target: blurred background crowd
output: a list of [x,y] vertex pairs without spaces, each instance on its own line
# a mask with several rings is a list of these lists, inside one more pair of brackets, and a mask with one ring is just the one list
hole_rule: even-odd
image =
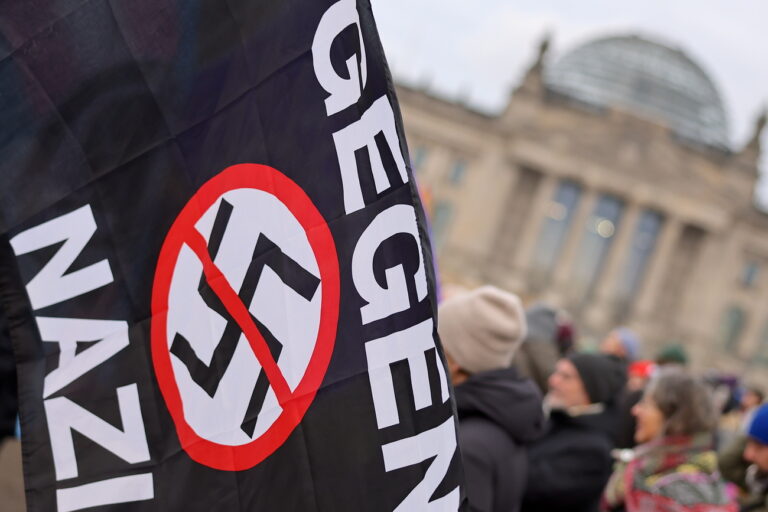
[[566,312],[539,302],[524,309],[519,297],[493,286],[485,286],[472,290],[452,290],[439,308],[439,330],[456,393],[460,443],[465,470],[470,511],[710,511],[768,511],[768,405],[764,405],[764,390],[734,375],[715,371],[691,372],[684,347],[669,345],[649,355],[641,338],[626,326],[610,330],[594,350],[581,350],[575,342],[577,329]]

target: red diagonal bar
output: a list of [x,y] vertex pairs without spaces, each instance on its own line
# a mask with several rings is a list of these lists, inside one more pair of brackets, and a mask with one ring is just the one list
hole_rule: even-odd
[[199,232],[193,229],[190,237],[184,241],[200,259],[207,282],[224,306],[243,332],[254,354],[265,372],[270,383],[281,406],[292,398],[292,393],[279,367],[273,358],[266,342],[253,321],[249,312],[237,293],[231,286],[221,271],[212,260],[208,251],[207,242]]

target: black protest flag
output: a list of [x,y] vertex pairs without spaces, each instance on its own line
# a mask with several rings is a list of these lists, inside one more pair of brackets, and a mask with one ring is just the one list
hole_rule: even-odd
[[435,328],[434,277],[423,215],[413,183],[397,104],[368,1],[230,0],[28,0],[5,3],[0,11],[0,219],[0,308],[6,320],[16,362],[28,507],[30,511],[118,510],[456,510],[461,502],[461,474],[450,388]]

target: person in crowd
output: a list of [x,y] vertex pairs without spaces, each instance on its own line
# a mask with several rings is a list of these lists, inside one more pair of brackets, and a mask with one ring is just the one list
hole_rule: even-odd
[[740,407],[740,384],[738,376],[714,370],[711,370],[706,373],[704,378],[706,383],[711,387],[715,401],[716,408],[721,415],[727,415],[735,412],[738,416],[738,411]]
[[735,440],[743,437],[752,421],[754,414],[763,401],[763,391],[759,387],[753,386],[742,387],[737,381],[736,385],[734,389],[726,389],[730,392],[722,400],[726,405],[723,409],[723,414],[719,422],[719,428],[720,440],[723,446],[730,446]]
[[635,512],[655,511],[662,512],[737,512],[737,505],[727,492],[726,484],[718,469],[717,456],[714,450],[714,432],[717,415],[711,394],[704,382],[679,369],[672,368],[662,371],[649,384],[641,401],[633,409],[637,422],[635,438],[639,445],[630,456],[619,462],[605,490],[602,509]]
[[510,365],[526,333],[526,318],[520,301],[517,296],[491,286],[486,286],[463,295],[456,296],[443,302],[438,311],[438,330],[442,341],[455,394],[459,423],[459,438],[466,481],[466,489],[470,511],[485,512],[514,512],[519,510],[527,474],[527,459],[524,446],[543,434],[544,422],[541,393],[530,379],[520,377]]
[[684,367],[688,365],[688,356],[683,346],[677,343],[672,343],[663,347],[656,356],[655,361],[659,367],[671,366]]
[[556,337],[556,343],[558,350],[559,358],[567,357],[572,354],[575,350],[576,335],[574,322],[568,313],[563,310],[558,310],[557,315],[558,329]]
[[556,362],[559,358],[559,349],[557,343],[559,328],[556,309],[546,304],[541,303],[531,306],[525,313],[528,329],[528,333],[514,361],[514,365],[521,376],[531,378],[539,388],[542,393],[546,393],[547,387],[547,380],[554,370]]
[[[599,348],[600,352],[615,358],[629,367],[640,357],[641,347],[640,339],[633,331],[626,327],[619,327],[608,333],[601,343]],[[631,409],[640,400],[641,392],[631,390],[627,387],[622,392],[617,402],[617,429],[614,435],[614,444],[616,448],[631,448],[634,444],[634,432],[635,424],[634,417],[631,413]]]
[[531,512],[552,511],[589,512],[597,510],[601,493],[611,473],[612,434],[615,428],[615,400],[625,385],[626,375],[623,365],[614,359],[605,355],[579,353],[558,361],[554,372],[549,379],[549,391],[545,398],[545,409],[550,411],[545,435],[528,447],[529,466],[528,479],[522,510]]
[[617,431],[615,439],[615,447],[618,449],[626,449],[633,448],[636,444],[635,439],[636,419],[632,411],[634,407],[641,399],[646,386],[656,369],[655,362],[648,360],[639,360],[630,364],[628,370],[628,380],[626,388],[618,403],[618,419]]
[[747,431],[748,438],[743,456],[751,464],[746,473],[746,479],[747,488],[754,504],[750,510],[764,512],[768,511],[768,405],[763,405],[756,411]]
[[729,445],[738,437],[744,433],[741,428],[742,414],[740,409],[741,387],[738,377],[715,370],[710,370],[705,373],[704,380],[711,388],[718,417],[717,434],[716,440],[718,449]]
[[740,399],[740,408],[742,416],[741,425],[740,425],[742,432],[747,432],[758,409],[762,404],[764,402],[765,396],[763,389],[756,386],[747,386]]
[[741,512],[768,512],[768,405],[763,405],[757,408],[745,435],[741,436],[722,452],[720,459],[720,468],[724,477],[729,481],[737,485],[740,490]]
[[631,330],[625,327],[621,327],[611,331],[603,340],[600,345],[600,352],[609,355],[613,356],[628,364],[640,358],[641,346],[639,337]]
[[627,389],[630,391],[644,391],[648,383],[653,376],[657,369],[657,365],[652,360],[638,360],[630,364],[628,368],[628,376]]

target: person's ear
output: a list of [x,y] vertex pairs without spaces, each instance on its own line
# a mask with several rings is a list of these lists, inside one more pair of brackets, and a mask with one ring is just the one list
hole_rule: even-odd
[[447,351],[445,355],[451,382],[455,385],[461,384],[463,382],[468,378],[469,374],[464,371],[459,365],[450,355]]
[[449,372],[452,374],[460,370],[459,366],[456,362],[451,356],[448,352],[445,352],[445,356]]

